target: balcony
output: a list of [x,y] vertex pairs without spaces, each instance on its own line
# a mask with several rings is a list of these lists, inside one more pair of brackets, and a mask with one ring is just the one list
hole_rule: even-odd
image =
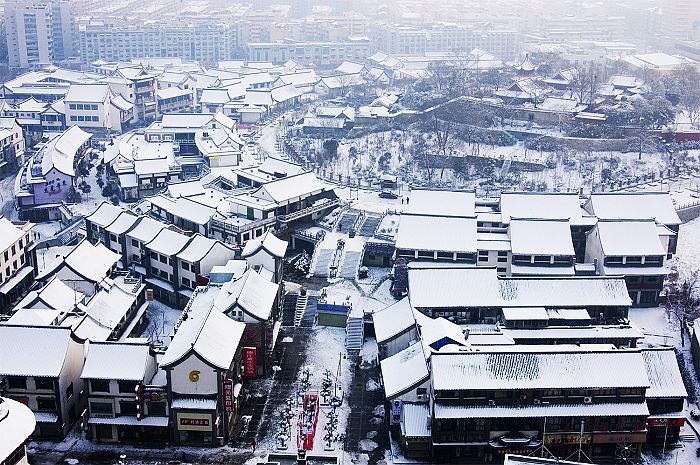
[[311,206],[285,215],[278,216],[278,218],[281,223],[287,223],[323,210],[334,207],[340,204],[340,199],[330,199],[323,201],[326,199],[321,199]]
[[[212,219],[212,228],[214,229],[231,233],[241,233],[258,227],[267,225],[275,222],[276,218],[272,217],[270,218],[251,220],[246,222],[242,222],[239,224],[233,224],[225,220]],[[231,217],[230,220],[234,220],[238,219],[244,221],[247,219],[243,217],[238,218],[236,217]]]

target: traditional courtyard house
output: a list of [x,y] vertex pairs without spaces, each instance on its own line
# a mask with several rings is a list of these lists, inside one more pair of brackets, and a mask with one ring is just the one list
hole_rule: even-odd
[[12,324],[40,326],[51,326],[61,324],[65,317],[76,308],[78,304],[84,302],[85,295],[54,276],[41,288],[32,290],[16,305],[14,313],[7,323]]
[[511,218],[508,228],[508,234],[511,246],[511,254],[510,275],[517,276],[558,275],[566,276],[574,275],[575,254],[568,220],[543,220]]
[[241,253],[241,257],[245,259],[252,268],[259,267],[265,268],[273,273],[273,281],[278,284],[281,284],[283,271],[283,260],[289,243],[278,238],[269,230],[262,235],[249,240],[245,245]]
[[686,418],[684,414],[685,402],[687,394],[677,360],[675,351],[671,348],[653,348],[641,350],[650,384],[649,388],[646,393],[646,400],[650,413],[647,423],[647,442],[655,444],[669,444],[677,442],[679,438],[681,427],[685,424]]
[[[620,193],[593,193],[585,205],[586,211],[602,220],[621,220],[654,219],[658,225],[666,228],[659,228],[660,235],[664,240],[666,254],[669,259],[676,253],[676,249],[681,221],[676,211],[669,193],[663,192],[644,192],[628,193],[622,192]],[[667,230],[670,230],[674,234],[670,234]]]
[[372,313],[373,324],[378,348],[378,358],[381,360],[394,355],[407,348],[412,341],[417,341],[419,337],[415,316],[408,297],[405,297],[398,302],[393,304],[382,310]]
[[662,245],[658,234],[657,225],[653,219],[645,220],[599,220],[595,227],[588,233],[586,252],[586,261],[595,263],[598,274],[605,276],[624,276],[633,305],[644,306],[656,306],[659,302],[659,294],[662,289],[665,276],[664,261],[667,252]]
[[171,440],[177,445],[225,445],[231,438],[238,414],[236,393],[240,391],[240,382],[242,349],[240,343],[246,324],[231,319],[214,309],[208,308],[201,311],[184,312],[181,320],[176,326],[173,338],[160,362],[160,367],[167,373],[169,410],[171,425]]
[[69,327],[54,326],[38,327],[0,325],[0,379],[6,387],[5,396],[28,406],[34,413],[36,420],[36,429],[32,437],[39,439],[63,439],[84,409],[83,386],[80,376],[83,367],[84,357],[83,341],[76,338]]
[[20,217],[27,218],[35,218],[42,221],[59,218],[58,207],[61,203],[69,201],[69,194],[74,185],[76,174],[75,167],[85,154],[89,146],[91,135],[76,126],[72,126],[62,133],[54,136],[45,143],[30,160],[28,164],[21,171],[15,184],[15,195],[20,211]]
[[22,128],[17,122],[16,118],[0,116],[0,175],[5,175],[16,172],[24,164],[25,146],[25,140]]
[[271,156],[265,159],[260,165],[236,169],[233,171],[235,179],[233,187],[259,187],[271,181],[289,176],[298,175],[305,172],[304,167],[296,163]]
[[500,214],[500,222],[503,227],[509,225],[511,218],[525,218],[551,220],[568,220],[571,231],[571,235],[577,263],[583,262],[585,257],[586,233],[596,224],[596,218],[592,213],[584,211],[581,207],[581,202],[577,193],[540,193],[518,192],[505,192],[501,194],[499,206]]
[[173,283],[177,289],[178,299],[183,307],[192,296],[192,292],[197,286],[205,284],[213,267],[223,265],[234,258],[235,250],[222,242],[195,234],[185,248],[176,255],[178,267],[177,275],[178,281]]
[[91,214],[85,217],[87,236],[88,240],[94,244],[101,242],[106,246],[110,248],[110,239],[108,232],[107,234],[105,228],[114,222],[125,210],[108,202],[103,201]]
[[175,87],[170,87],[168,88],[160,88],[155,91],[156,101],[156,113],[158,117],[170,113],[182,113],[191,112],[193,109],[193,94],[190,89]]
[[22,129],[25,138],[32,142],[37,141],[42,135],[42,129],[41,116],[49,107],[49,103],[35,99],[34,97],[30,97],[25,100],[13,105],[7,106],[3,112],[3,116],[11,117],[15,119]]
[[36,420],[32,411],[25,405],[12,399],[0,397],[0,435],[3,439],[3,443],[0,446],[0,462],[4,465],[26,465],[29,463],[27,455],[26,446],[30,437],[36,428]]
[[10,309],[13,303],[20,298],[33,282],[35,274],[36,260],[36,254],[32,231],[33,223],[13,223],[4,217],[0,217],[0,313],[4,313]]
[[476,217],[439,216],[424,214],[401,214],[398,233],[396,237],[396,258],[403,258],[408,260],[454,262],[470,264],[477,264],[477,222]]
[[166,443],[169,439],[167,401],[161,400],[152,402],[149,397],[154,391],[150,388],[159,375],[155,353],[147,343],[133,342],[91,342],[88,347],[87,354],[81,377],[86,386],[88,408],[87,415],[87,435],[89,439],[99,442],[132,443]]
[[439,460],[448,460],[455,457],[468,457],[487,462],[496,461],[498,456],[515,451],[535,451],[544,443],[556,456],[567,457],[580,446],[589,458],[614,457],[622,442],[638,456],[646,439],[646,419],[650,415],[644,398],[649,382],[640,351],[584,351],[576,348],[560,351],[530,351],[514,352],[465,351],[456,353],[434,353],[431,358],[432,373],[430,394],[431,432],[433,457]]
[[280,286],[272,281],[272,272],[264,269],[259,270],[249,269],[239,278],[223,284],[217,297],[214,301],[214,308],[233,319],[245,323],[246,327],[240,343],[245,347],[254,348],[255,361],[248,361],[251,365],[247,372],[247,376],[257,377],[266,373],[272,361],[272,354],[280,328],[280,311],[278,295]]
[[77,315],[71,317],[69,323],[77,337],[93,342],[98,341],[118,340],[128,335],[135,326],[143,323],[146,309],[148,305],[144,303],[145,299],[145,285],[140,277],[120,275],[112,279],[106,279],[100,282],[98,292],[88,300],[77,304]]
[[479,322],[495,324],[502,313],[502,308],[517,307],[556,309],[585,309],[598,324],[615,323],[627,317],[631,302],[624,279],[618,276],[600,277],[498,277],[495,269],[455,264],[449,267],[426,264],[423,266],[409,266],[408,275],[410,304],[414,309],[433,318],[441,317],[452,318],[459,323]]
[[113,252],[100,243],[95,245],[86,240],[83,240],[65,255],[58,255],[35,277],[38,282],[47,282],[55,276],[75,290],[89,296],[94,295],[99,289],[99,283],[112,276],[120,256]]
[[167,228],[166,224],[146,216],[140,216],[135,224],[128,230],[124,233],[126,248],[126,254],[122,256],[122,262],[125,267],[132,268],[140,273],[145,275],[148,264],[148,257],[145,245],[154,239],[162,230]]

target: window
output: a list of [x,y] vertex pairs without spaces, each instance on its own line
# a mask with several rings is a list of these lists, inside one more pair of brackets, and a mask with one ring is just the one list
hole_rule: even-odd
[[90,383],[91,391],[94,392],[109,392],[109,381],[101,380],[91,380]]
[[154,267],[151,267],[151,274],[157,276],[158,274],[158,269]]
[[120,401],[120,414],[123,415],[136,415],[137,412],[136,403],[132,401]]
[[72,382],[71,382],[66,389],[66,399],[71,399],[74,393],[74,387]]
[[120,393],[135,393],[136,386],[136,382],[118,382],[119,390]]
[[481,257],[488,257],[489,253],[489,251],[487,250],[479,250],[478,252],[478,256]]
[[159,273],[160,277],[166,280],[168,279],[168,273],[164,271],[160,271]]
[[506,257],[507,259],[508,252],[506,251],[499,251],[498,253],[498,257]]
[[53,399],[47,399],[37,398],[37,410],[43,412],[56,412],[56,401]]
[[182,269],[187,270],[188,270],[189,272],[190,268],[188,263],[183,261],[181,264]]
[[23,377],[11,376],[9,377],[8,378],[8,388],[11,389],[26,389],[26,377]]
[[165,402],[159,402],[148,402],[148,415],[153,416],[166,416],[166,406]]
[[139,244],[137,240],[133,239],[131,241],[132,246],[138,248],[139,248]]
[[53,390],[54,388],[54,384],[53,379],[49,378],[35,378],[35,385],[37,390]]
[[164,255],[160,255],[159,259],[161,263],[167,264],[168,262],[168,257],[167,257]]
[[487,256],[479,256],[478,259],[479,262],[485,262],[489,261],[489,257]]
[[77,117],[75,115],[71,115],[70,117],[70,121],[74,122],[77,121]]
[[182,281],[182,285],[186,287],[191,288],[191,282],[188,278],[184,278],[183,276]]
[[112,403],[100,402],[90,402],[90,413],[97,415],[113,415],[113,407]]

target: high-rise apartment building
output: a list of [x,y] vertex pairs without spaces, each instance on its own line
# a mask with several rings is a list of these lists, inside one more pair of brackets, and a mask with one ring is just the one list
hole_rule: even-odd
[[696,0],[664,0],[662,12],[661,27],[661,31],[664,36],[679,40],[688,40],[700,37],[700,1]]
[[9,0],[5,5],[5,18],[9,65],[15,68],[26,68],[56,62],[76,55],[74,47],[75,34],[73,9],[69,0]]

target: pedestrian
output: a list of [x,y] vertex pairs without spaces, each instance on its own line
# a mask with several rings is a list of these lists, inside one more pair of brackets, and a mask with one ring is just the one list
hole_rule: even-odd
[[256,449],[256,441],[254,438],[251,442],[251,445],[253,453],[255,453]]
[[406,203],[408,206],[410,198],[408,197],[406,197]]
[[404,200],[402,197],[401,201],[402,205],[404,204]]

